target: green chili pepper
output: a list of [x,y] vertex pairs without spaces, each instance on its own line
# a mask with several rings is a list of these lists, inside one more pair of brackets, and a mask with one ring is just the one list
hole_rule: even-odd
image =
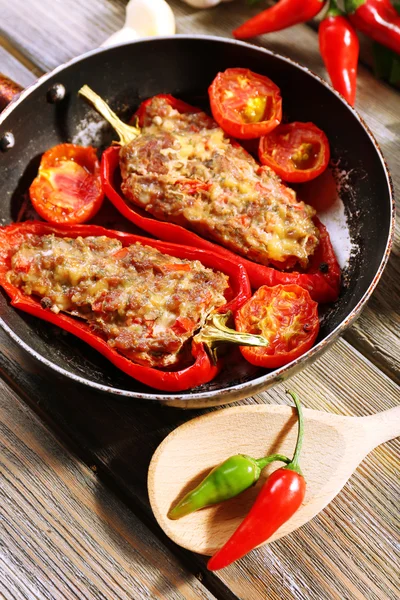
[[180,518],[200,509],[219,503],[234,497],[253,485],[258,481],[262,469],[267,465],[275,461],[280,461],[288,464],[291,460],[285,456],[279,454],[275,454],[264,458],[254,459],[246,455],[240,454],[230,457],[221,464],[213,469],[199,485],[191,491],[174,507],[168,513],[169,518],[175,520]]

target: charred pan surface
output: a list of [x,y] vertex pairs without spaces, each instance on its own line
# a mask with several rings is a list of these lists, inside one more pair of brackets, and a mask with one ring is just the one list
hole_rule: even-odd
[[313,222],[314,209],[297,199],[294,191],[284,185],[268,167],[262,167],[240,146],[230,140],[211,118],[204,113],[183,114],[172,108],[164,98],[154,97],[146,107],[142,129],[142,135],[121,149],[120,160],[123,193],[129,201],[143,208],[158,219],[170,221],[188,228],[260,264],[289,268],[297,264],[305,268],[319,241],[319,233]]
[[62,311],[88,321],[96,333],[104,337],[109,345],[137,363],[153,367],[167,367],[184,364],[191,359],[190,348],[186,344],[203,323],[209,313],[226,302],[224,293],[228,286],[228,279],[226,275],[205,267],[198,261],[191,261],[165,255],[153,248],[138,243],[124,248],[119,240],[106,237],[67,238],[57,237],[53,234],[41,236],[33,235],[14,252],[7,278],[25,294],[40,297],[42,307],[57,313]]

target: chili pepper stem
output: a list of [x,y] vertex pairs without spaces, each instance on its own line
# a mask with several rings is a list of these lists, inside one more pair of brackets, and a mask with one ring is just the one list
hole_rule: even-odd
[[299,465],[299,457],[301,450],[303,442],[304,432],[304,421],[302,409],[300,402],[296,393],[288,390],[285,392],[291,396],[295,404],[297,410],[298,416],[298,432],[295,450],[293,457],[289,464],[282,468],[294,471],[301,475],[303,475]]
[[289,464],[291,463],[291,459],[283,455],[279,454],[274,454],[269,456],[258,459],[255,461],[260,469],[261,470],[266,466],[273,462],[278,461],[285,462],[283,463]]
[[346,12],[349,13],[355,12],[358,8],[364,4],[366,0],[345,0],[345,4]]
[[214,313],[208,316],[204,324],[199,333],[195,336],[194,340],[204,344],[215,362],[217,361],[217,345],[224,342],[231,343],[243,346],[251,346],[265,347],[270,344],[265,338],[259,335],[239,332],[226,326],[226,323],[233,313],[229,312],[225,314]]
[[119,136],[121,145],[126,145],[140,135],[141,131],[139,127],[134,127],[122,122],[116,114],[111,109],[106,102],[87,85],[84,85],[77,93],[82,96],[91,103],[94,107],[114,129]]
[[328,10],[327,11],[324,18],[331,17],[341,16],[345,14],[344,11],[340,10],[337,4],[337,0],[329,0]]

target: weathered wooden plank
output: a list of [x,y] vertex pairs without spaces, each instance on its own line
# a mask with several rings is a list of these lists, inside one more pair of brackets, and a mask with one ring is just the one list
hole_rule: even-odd
[[60,2],[33,0],[26,2],[22,0],[16,0],[16,3],[3,2],[2,9],[2,18],[0,29],[5,38],[9,39],[13,45],[22,50],[29,59],[44,71],[49,70],[73,57],[100,46],[109,36],[123,26],[126,3],[119,0],[91,0],[87,2],[76,2],[76,0],[67,0]]
[[[220,575],[221,579],[240,598],[252,600],[301,598],[395,598],[397,584],[392,566],[396,563],[396,540],[398,533],[394,511],[398,491],[394,460],[398,455],[398,444],[392,442],[372,453],[341,495],[321,516],[295,535],[257,552],[258,563],[250,557]],[[161,440],[172,428],[192,415],[163,407],[129,403],[91,393],[43,371],[0,332],[0,370],[42,414],[53,420],[53,424],[71,438],[90,464],[94,463],[124,493],[126,502],[150,519],[145,487],[147,467],[152,452]],[[343,414],[365,414],[398,402],[400,391],[342,340],[314,365],[292,380],[292,385],[303,390],[305,406],[338,411]],[[21,0],[16,0],[8,9],[8,21],[1,26],[9,30],[11,12],[15,25],[18,5],[18,42],[32,58],[34,51],[53,66],[90,46],[73,53],[71,48],[97,37],[96,26],[85,36],[85,25],[94,20],[99,0],[92,0],[85,20],[77,3],[71,12],[71,1],[61,3],[69,14],[62,14],[57,25],[62,28],[67,23],[63,44],[53,47],[46,14],[41,17],[41,34],[32,35],[21,24],[25,18],[39,22],[32,9],[36,1],[22,7]],[[378,355],[373,359],[395,377],[399,349],[396,334],[398,306],[398,280],[394,279],[398,263],[394,260],[386,299],[380,296],[381,284],[373,310],[367,309],[359,323],[360,330],[368,337],[362,341],[356,331],[355,340],[368,353],[374,337]],[[384,153],[389,142],[389,160],[394,166],[396,188],[400,187],[397,153],[399,148],[398,95],[388,87],[375,81],[366,70],[361,70],[358,104],[372,120],[372,128],[381,130]],[[173,0],[180,32],[213,33],[225,36],[249,10],[240,4],[222,6],[206,13],[192,10],[178,0]],[[289,54],[317,71],[323,69],[315,45],[315,33],[305,27],[298,27],[289,33],[281,32],[264,40],[273,49]],[[115,17],[104,17],[110,6],[122,10],[123,3],[103,1],[100,13],[101,29],[105,37],[120,25],[113,26]],[[260,395],[255,401],[285,401],[281,385],[267,395]],[[215,584],[204,570],[204,560],[193,557],[207,584]],[[389,329],[385,324],[388,313],[393,321]],[[383,305],[385,318],[379,316]],[[73,33],[68,32],[72,21]],[[296,44],[288,45],[293,38]],[[60,52],[66,55],[59,60]]]
[[36,76],[30,69],[25,66],[14,56],[5,48],[0,45],[0,72],[12,79],[21,85],[26,87],[36,80]]
[[[37,0],[27,3],[22,0],[16,0],[4,6],[2,26],[4,34],[37,65],[44,70],[52,68],[74,56],[98,46],[122,24],[125,3],[114,0],[92,0],[87,3],[78,3],[68,0],[55,4],[47,0]],[[345,336],[348,340],[395,380],[400,383],[400,356],[398,307],[400,303],[400,225],[397,225],[393,252],[381,283],[361,318]],[[400,94],[388,85],[376,80],[368,69],[360,66],[359,77],[357,107],[378,140],[391,169],[396,193],[400,192]],[[171,0],[171,5],[176,15],[178,32],[230,36],[232,30],[249,15],[258,11],[259,7],[248,7],[245,2],[222,4],[213,9],[203,11],[191,8],[180,0]],[[321,76],[327,77],[319,54],[316,32],[306,25],[300,25],[290,30],[282,31],[258,38],[257,43],[286,55],[306,65]]]
[[44,73],[40,68],[27,57],[23,50],[20,50],[8,40],[5,36],[0,33],[0,72],[9,76],[14,76],[15,80],[22,85],[27,86]]
[[[396,508],[399,489],[396,467],[400,449],[400,441],[393,441],[374,451],[364,462],[344,490],[322,514],[297,532],[256,552],[218,575],[221,581],[238,597],[245,600],[290,600],[319,600],[323,598],[353,599],[366,597],[370,600],[396,599],[395,566],[398,550],[396,543],[399,534]],[[160,531],[152,517],[148,503],[146,484],[148,464],[155,449],[165,436],[179,424],[196,415],[199,411],[184,411],[147,403],[128,401],[94,393],[43,370],[0,331],[0,375],[9,380],[21,396],[55,426],[58,433],[68,437],[87,464],[96,466],[100,476],[106,477],[133,510],[138,511],[155,533]],[[400,397],[400,388],[341,339],[318,361],[290,380],[290,387],[300,393],[305,406],[350,415],[364,415],[395,406]],[[193,563],[202,574],[204,585],[215,587],[215,578],[206,571],[204,558],[179,550],[180,556]],[[284,385],[280,385],[266,393],[246,402],[288,402],[284,392]]]
[[0,382],[0,597],[10,599],[105,599],[158,598],[205,600],[215,598],[194,576],[185,570],[171,553],[99,480],[94,473],[66,450],[43,425],[27,406],[23,404],[4,382]]

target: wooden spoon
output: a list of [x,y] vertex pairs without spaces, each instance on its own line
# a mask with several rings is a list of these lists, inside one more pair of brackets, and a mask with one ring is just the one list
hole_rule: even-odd
[[[194,419],[182,425],[169,434],[156,450],[149,467],[148,484],[150,503],[159,525],[174,542],[194,552],[211,555],[227,540],[248,512],[268,474],[283,464],[275,463],[264,470],[257,485],[231,500],[199,511],[175,521],[168,519],[167,514],[170,508],[201,481],[210,470],[230,456],[241,453],[257,458],[278,452],[291,457],[294,450],[297,432],[297,419],[295,409],[287,406],[271,405],[246,405],[213,412]],[[313,518],[337,495],[363,458],[375,447],[400,435],[400,406],[372,416],[364,417],[346,417],[304,408],[305,434],[300,463],[307,485],[304,503],[293,517],[278,530],[267,542],[273,541],[293,531]]]

